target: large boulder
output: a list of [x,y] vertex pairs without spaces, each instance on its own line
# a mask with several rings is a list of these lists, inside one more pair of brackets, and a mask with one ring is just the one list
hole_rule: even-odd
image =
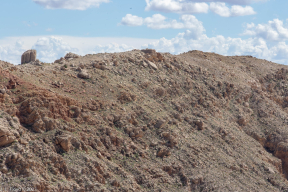
[[32,61],[36,61],[37,51],[35,50],[28,50],[22,54],[21,59],[21,64],[23,64],[28,63]]

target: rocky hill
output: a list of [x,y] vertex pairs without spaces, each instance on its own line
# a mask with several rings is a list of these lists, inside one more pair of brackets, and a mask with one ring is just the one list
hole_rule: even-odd
[[196,191],[288,191],[288,83],[287,79],[288,67],[249,56],[225,56],[197,51],[192,51],[178,55],[173,55],[166,53],[158,53],[153,50],[135,50],[122,53],[110,53],[80,56],[71,53],[53,63],[44,63],[37,61],[15,66],[0,60],[0,169],[1,187],[8,190],[27,189],[44,192],[51,191],[75,191],[79,192],[94,191],[153,191],[157,192]]

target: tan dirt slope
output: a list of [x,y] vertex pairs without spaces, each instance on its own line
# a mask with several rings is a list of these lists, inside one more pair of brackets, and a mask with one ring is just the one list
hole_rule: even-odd
[[153,50],[135,50],[127,52],[87,55],[82,57],[71,53],[53,63],[32,62],[16,66],[0,60],[0,169],[1,187],[7,189],[32,189],[36,191],[99,191],[103,192],[111,191],[216,191],[288,191],[288,117],[287,113],[288,101],[288,83],[287,79],[288,67],[249,56],[225,56],[197,51],[192,51],[178,55],[173,55],[166,53],[158,53]]

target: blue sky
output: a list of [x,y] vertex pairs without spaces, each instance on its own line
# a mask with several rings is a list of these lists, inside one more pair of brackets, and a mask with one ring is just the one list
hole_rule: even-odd
[[224,0],[220,1],[208,0],[125,0],[119,1],[109,0],[14,0],[12,1],[0,1],[0,60],[8,61],[16,64],[20,63],[21,54],[26,50],[32,48],[37,50],[39,60],[47,62],[51,62],[63,56],[70,51],[83,55],[91,53],[128,51],[135,48],[140,49],[148,47],[161,52],[169,52],[173,54],[177,54],[195,49],[205,51],[215,52],[224,55],[251,55],[283,64],[288,64],[288,14],[286,10],[288,6],[288,1],[272,0]]

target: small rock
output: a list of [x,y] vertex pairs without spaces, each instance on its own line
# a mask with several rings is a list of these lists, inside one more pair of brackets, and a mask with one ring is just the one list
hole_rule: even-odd
[[115,180],[110,184],[115,187],[120,187],[120,183],[118,181]]
[[245,126],[247,123],[246,118],[245,120],[244,116],[239,116],[237,123],[241,126]]
[[146,62],[142,61],[140,61],[140,64],[144,66],[145,68],[149,66],[148,65]]
[[246,107],[249,107],[249,103],[247,102],[246,101],[243,105]]
[[196,175],[190,178],[190,180],[191,184],[194,185],[198,185],[202,183],[203,181],[203,176],[201,175]]
[[5,94],[6,92],[6,90],[4,89],[0,89],[0,93]]
[[165,125],[165,121],[161,120],[157,120],[157,121],[154,127],[159,129],[163,127]]
[[159,69],[158,68],[157,65],[150,61],[146,60],[146,61],[150,67],[154,69],[155,70]]
[[203,121],[199,120],[197,120],[194,122],[197,126],[199,131],[200,130],[203,130],[204,129],[204,125]]
[[90,77],[90,76],[87,71],[83,70],[79,73],[78,72],[78,77],[84,79],[89,79]]
[[67,135],[60,135],[56,137],[56,144],[60,144],[60,145],[64,151],[68,152],[70,150],[71,146],[71,136]]
[[171,154],[171,153],[168,149],[160,148],[159,149],[157,152],[157,157],[165,158],[163,157],[167,156],[170,156]]
[[61,67],[60,69],[64,71],[67,71],[68,69],[67,65],[66,64],[62,66]]
[[275,171],[270,167],[266,167],[266,171],[267,171],[272,174],[275,174]]
[[18,142],[21,144],[26,145],[29,143],[24,139],[20,138],[19,140],[18,138]]

